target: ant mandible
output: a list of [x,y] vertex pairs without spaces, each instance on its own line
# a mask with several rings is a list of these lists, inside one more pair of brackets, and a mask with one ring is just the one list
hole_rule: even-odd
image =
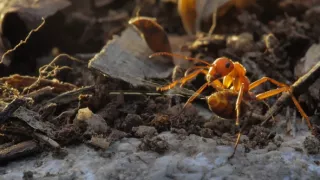
[[[163,87],[157,88],[157,90],[162,91],[168,90],[180,83],[180,87],[184,85],[188,81],[192,79],[201,73],[205,75],[207,82],[203,85],[188,99],[183,108],[183,109],[197,97],[206,87],[211,86],[218,91],[207,97],[207,102],[211,111],[224,118],[235,117],[236,119],[236,125],[239,126],[240,108],[242,101],[254,101],[252,100],[260,101],[284,92],[289,93],[295,105],[303,118],[307,121],[308,126],[312,131],[312,126],[308,117],[300,105],[297,99],[293,96],[291,87],[285,84],[268,77],[264,77],[252,83],[250,81],[246,75],[246,69],[238,62],[234,62],[230,59],[225,57],[221,57],[217,59],[211,64],[203,60],[165,52],[159,52],[151,55],[150,58],[156,56],[164,55],[168,56],[181,58],[205,64],[205,66],[196,66],[192,67],[185,72],[188,72],[194,69],[194,72],[187,74],[182,78],[171,83]],[[268,81],[280,88],[271,90],[255,95],[251,90]],[[235,104],[236,108],[231,110],[229,98],[238,97]],[[239,133],[237,139],[235,149],[238,144],[241,133]],[[219,80],[223,78],[222,82]]]

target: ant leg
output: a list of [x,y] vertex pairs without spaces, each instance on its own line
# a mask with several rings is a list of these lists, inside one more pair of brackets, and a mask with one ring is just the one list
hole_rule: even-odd
[[184,105],[183,107],[177,116],[180,116],[184,111],[187,105],[193,101],[203,90],[207,87],[209,83],[206,83],[200,87],[188,100]]
[[239,91],[238,96],[236,103],[236,125],[239,126],[239,122],[240,110],[240,106],[243,98],[244,88],[244,84],[242,83]]
[[241,130],[240,130],[237,136],[237,137],[233,151],[233,154],[232,152],[231,156],[228,157],[228,159],[230,159],[234,156],[238,145],[240,141],[241,134]]
[[[179,116],[185,109],[187,105],[193,101],[196,97],[200,95],[200,94],[209,84],[210,83],[206,83],[200,87],[187,101],[184,105],[182,109],[178,115],[176,116]],[[195,76],[200,73],[207,74],[208,72],[208,71],[201,69],[200,68],[200,72],[196,71],[194,72],[198,72],[193,76]],[[186,81],[185,79],[182,83],[182,86]],[[192,73],[188,75],[189,77]],[[183,79],[179,80],[182,81],[182,80]]]
[[[186,77],[187,76],[192,74],[194,78],[197,74],[201,73],[205,75],[208,74],[208,71],[203,69],[208,67],[202,66],[194,66],[194,67],[187,69],[184,76]],[[189,80],[193,78],[188,78],[190,79],[181,80],[181,82],[180,87],[181,87]],[[194,76],[193,73],[197,71],[195,71],[189,74],[189,70],[190,71],[196,69],[200,69],[201,72],[197,72]]]
[[[206,83],[197,90],[188,100],[185,104],[184,106],[185,106],[193,101],[207,86],[211,85],[216,89],[219,91],[225,90],[225,88],[224,88],[222,83],[221,83],[218,79],[214,81],[209,84],[210,83]],[[202,73],[207,74],[207,71],[203,70],[202,69]]]
[[[240,110],[240,106],[242,101],[244,90],[244,84],[242,83],[239,91],[238,96],[236,103],[236,126],[239,127],[239,122]],[[240,140],[242,130],[240,130],[238,134],[237,138],[234,148],[232,155],[227,159],[231,159],[234,155],[235,153]]]
[[302,117],[306,120],[309,128],[312,129],[312,126],[310,122],[309,118],[304,111],[298,101],[293,95],[291,91],[291,87],[283,83],[277,81],[271,78],[267,77],[264,77],[254,82],[249,85],[249,90],[253,89],[254,88],[263,83],[268,81],[282,88],[280,88],[268,91],[264,93],[262,93],[256,96],[259,100],[267,98],[273,96],[282,92],[288,92],[290,95],[294,103]]
[[[179,115],[183,112],[187,105],[193,101],[207,86],[211,85],[216,89],[219,91],[225,90],[225,88],[223,88],[223,85],[218,79],[214,81],[209,84],[210,83],[206,83],[199,88],[187,101],[183,107],[180,113],[179,114]],[[203,70],[203,73],[207,74],[205,72],[207,71]]]
[[177,85],[179,83],[185,84],[187,81],[193,78],[199,74],[200,73],[206,73],[202,71],[205,71],[201,69],[200,69],[198,70],[197,70],[182,78],[178,80],[174,81],[168,85],[163,87],[158,87],[157,90],[159,91],[163,91],[171,89]]
[[[189,74],[192,70],[199,69],[205,69],[209,67],[207,66],[194,66],[190,68],[189,68],[185,71],[184,76],[190,75]],[[208,72],[206,70],[205,76]]]
[[229,160],[234,156],[238,145],[239,145],[241,135],[242,135],[243,130],[247,127],[248,123],[246,121],[241,129],[240,129],[238,134],[237,137],[234,148],[233,153],[232,152],[231,156],[228,157]]
[[200,87],[187,101],[184,106],[183,109],[190,103],[198,96],[199,96],[202,91],[207,87],[209,83],[206,83]]
[[274,96],[283,92],[284,92],[288,91],[288,87],[281,87],[281,88],[270,90],[256,95],[256,97],[258,100],[262,100],[267,98],[270,97]]
[[277,81],[271,78],[267,77],[264,77],[254,82],[249,85],[249,90],[251,90],[256,87],[262,84],[263,83],[268,81],[280,87],[289,87],[288,85]]
[[276,95],[283,92],[288,92],[290,95],[294,103],[302,117],[306,120],[309,128],[312,129],[312,126],[310,122],[309,118],[304,111],[296,98],[295,98],[290,90],[290,87],[288,86],[286,87],[284,87],[272,90],[262,93],[261,93],[257,95],[256,96],[257,99],[260,100]]

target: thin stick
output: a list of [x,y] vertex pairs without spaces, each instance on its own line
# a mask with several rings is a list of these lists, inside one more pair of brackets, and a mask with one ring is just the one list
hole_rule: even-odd
[[67,104],[73,101],[77,100],[80,94],[89,93],[94,93],[95,87],[96,86],[86,86],[88,87],[84,87],[70,91],[60,94],[57,96],[45,102],[46,103],[55,103],[60,105],[63,104]]
[[61,148],[59,144],[55,141],[47,136],[39,133],[34,132],[35,137],[40,140],[44,142],[54,148],[57,148],[55,149]]
[[0,59],[0,63],[1,65],[4,61],[5,57],[6,56],[10,53],[14,51],[19,47],[24,44],[26,44],[28,40],[32,34],[33,33],[39,31],[39,29],[45,24],[45,20],[46,19],[42,18],[43,22],[36,28],[31,30],[25,39],[20,41],[15,47],[6,51],[2,56],[1,61]]
[[218,7],[213,13],[212,20],[212,24],[208,33],[208,36],[211,36],[212,35],[217,23],[217,15]]
[[[301,77],[291,86],[291,90],[295,96],[297,96],[301,94],[317,80],[320,76],[320,62],[319,62],[311,68],[306,74]],[[269,109],[265,115],[265,121],[260,125],[264,125],[270,118],[273,114],[281,110],[283,106],[291,97],[289,93],[283,93],[273,106]]]

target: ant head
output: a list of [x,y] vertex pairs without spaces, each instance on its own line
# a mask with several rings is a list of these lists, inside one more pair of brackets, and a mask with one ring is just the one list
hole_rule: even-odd
[[214,79],[220,78],[227,75],[228,74],[234,69],[234,63],[229,59],[225,57],[222,57],[215,60],[212,65],[212,68],[210,68],[209,73],[210,75],[214,77]]
[[234,63],[229,59],[225,57],[223,57],[216,59],[213,64],[216,68],[216,73],[220,74],[222,76],[220,77],[225,76],[231,72],[234,68]]

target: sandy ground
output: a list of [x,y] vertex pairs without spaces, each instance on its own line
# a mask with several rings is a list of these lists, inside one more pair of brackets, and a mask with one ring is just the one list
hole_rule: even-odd
[[[1,179],[14,180],[33,176],[34,179],[55,179],[59,180],[80,179],[94,180],[111,179],[129,180],[134,179],[151,179],[155,180],[166,179],[187,180],[216,179],[279,179],[283,180],[300,179],[320,179],[320,167],[316,164],[320,159],[320,155],[307,155],[303,145],[303,140],[310,134],[305,132],[298,134],[295,138],[289,137],[276,137],[281,145],[277,146],[277,142],[271,143],[264,149],[258,149],[245,153],[244,145],[240,145],[234,158],[228,161],[228,157],[232,152],[232,146],[219,145],[219,140],[200,137],[195,135],[185,136],[169,132],[165,132],[158,135],[161,139],[168,143],[169,150],[162,154],[151,151],[142,151],[139,147],[141,140],[134,138],[124,138],[120,141],[116,142],[106,151],[97,151],[85,145],[67,148],[68,154],[65,158],[61,159],[54,158],[51,154],[44,154],[24,160],[13,162],[5,167],[0,169],[2,175]],[[247,138],[243,135],[242,140]]]

